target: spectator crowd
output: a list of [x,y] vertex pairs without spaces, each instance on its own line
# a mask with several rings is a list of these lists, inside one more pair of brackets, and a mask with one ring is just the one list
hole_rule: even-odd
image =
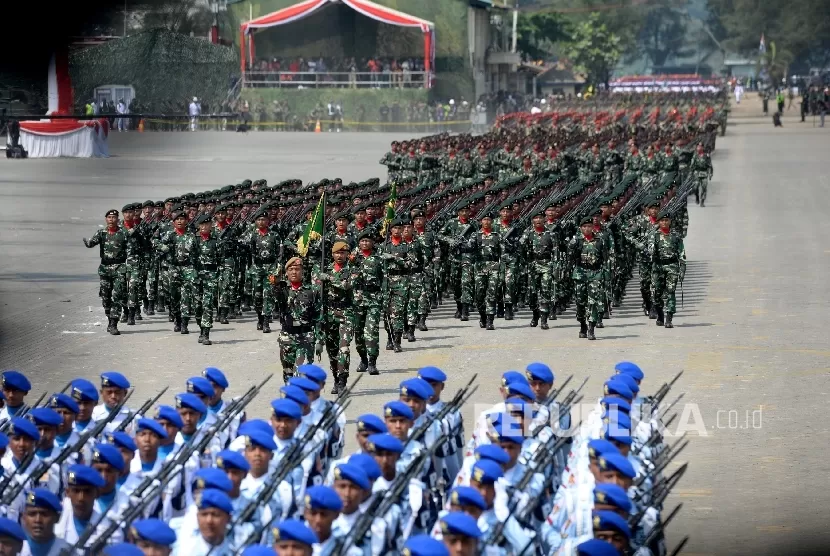
[[341,57],[301,57],[287,58],[277,57],[259,59],[249,67],[246,78],[254,87],[330,87],[353,88],[424,88],[424,60],[420,58],[395,58],[374,56],[369,58]]

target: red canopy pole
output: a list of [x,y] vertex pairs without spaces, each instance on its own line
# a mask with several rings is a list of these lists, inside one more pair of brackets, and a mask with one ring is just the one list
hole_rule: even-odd
[[243,24],[240,28],[240,61],[241,65],[240,70],[243,77],[246,69],[245,40],[245,27]]
[[430,88],[431,82],[430,76],[431,74],[431,33],[428,28],[424,33],[424,62],[425,76],[424,78],[425,88]]
[[254,35],[252,32],[249,37],[249,56],[250,62],[252,66],[252,70],[254,68],[255,60],[255,46]]

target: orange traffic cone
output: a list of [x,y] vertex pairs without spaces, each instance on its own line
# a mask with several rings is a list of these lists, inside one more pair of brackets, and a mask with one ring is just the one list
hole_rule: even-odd
[[138,130],[139,132],[143,132],[144,130],[144,119],[142,119],[139,121]]
[[320,133],[321,131],[321,126],[319,118],[316,122],[315,131],[315,133]]

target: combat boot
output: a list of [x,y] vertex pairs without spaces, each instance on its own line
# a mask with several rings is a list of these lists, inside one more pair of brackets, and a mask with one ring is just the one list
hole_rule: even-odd
[[143,312],[145,315],[149,315],[149,308],[150,304],[149,300],[144,300],[143,303]]
[[454,315],[454,318],[459,319],[461,318],[462,312],[462,305],[460,301],[456,301],[457,310],[456,311]]
[[129,319],[130,309],[127,307],[122,307],[122,310],[120,320],[121,323],[127,323]]
[[505,303],[504,308],[505,306],[505,317],[504,315],[505,320],[513,320],[514,318],[513,307],[512,303]]
[[604,328],[604,326],[602,318],[599,318],[595,326],[597,327],[595,328],[600,328],[600,329]]
[[368,370],[368,374],[371,375],[378,375],[379,371],[376,366],[377,358],[376,356],[373,356],[369,358]]
[[220,308],[219,311],[219,322],[222,324],[229,324],[228,317],[229,308],[225,307],[227,308]]
[[549,309],[550,308],[548,316],[549,320],[557,320],[556,311],[556,305],[555,303],[551,303],[550,305],[549,303]]
[[536,327],[537,326],[539,321],[540,313],[537,308],[533,310],[532,318],[530,322],[530,326],[532,327]]
[[396,353],[402,352],[401,344],[402,334],[402,330],[397,330],[399,331],[394,331],[393,336],[393,348]]
[[673,314],[674,313],[666,313],[665,316],[665,328],[673,328],[672,320]]
[[234,320],[237,318],[236,313],[236,307],[235,305],[231,305],[226,313],[226,318],[229,320]]
[[172,315],[174,323],[174,332],[181,332],[181,326],[182,322],[181,321],[181,317],[174,315]]
[[661,308],[656,308],[656,320],[655,324],[658,326],[664,326],[664,316],[663,309]]
[[579,338],[586,338],[587,336],[587,327],[586,322],[584,319],[580,320],[579,321],[580,325]]
[[544,330],[548,330],[549,329],[548,320],[548,313],[541,313],[540,316],[541,316],[541,320],[540,329]]
[[434,310],[438,308],[438,301],[435,297],[431,300],[430,307],[433,311]]
[[497,310],[496,317],[499,318],[504,318],[505,316],[505,304],[503,303],[498,303],[497,306]]
[[394,349],[393,337],[388,335],[387,334],[388,338],[386,346],[386,350],[390,350],[390,351]]
[[249,304],[249,300],[245,299],[243,299],[242,304],[240,308],[240,312],[247,312],[251,311],[251,308]]
[[562,315],[565,309],[564,302],[559,302],[561,303],[557,303],[557,304],[555,312],[556,315]]
[[204,340],[205,330],[205,328],[200,326],[200,334],[198,339],[198,343],[202,344]]
[[108,307],[104,307],[105,309],[105,315],[109,318],[111,314],[111,309]]
[[127,319],[126,321],[128,325],[135,325],[135,317],[136,309],[137,308],[133,307],[132,308],[128,308],[127,313],[128,311]]
[[420,331],[428,331],[428,326],[427,328],[426,321],[427,315],[423,314],[418,316],[420,317],[419,318],[418,327]]
[[594,333],[595,327],[595,323],[591,322],[590,321],[588,325],[587,338],[590,340],[595,340],[596,338]]
[[609,310],[606,308],[603,313],[602,318],[605,319],[610,319],[611,317]]
[[480,328],[485,328],[486,326],[487,316],[484,310],[480,310],[479,312],[480,318],[479,322]]
[[174,312],[173,314],[172,308],[170,309],[168,309],[168,321],[171,322],[175,322],[176,318],[176,316]]
[[141,308],[142,307],[136,307],[134,310],[134,316],[135,320],[140,321],[144,320],[143,319]]
[[700,207],[703,208],[705,207],[705,199],[700,202]]
[[615,297],[612,302],[612,307],[615,308],[619,308],[621,305],[621,301],[619,297]]
[[368,367],[368,361],[367,357],[365,354],[361,355],[360,356],[360,363],[357,368],[355,372],[361,373],[367,371]]
[[257,327],[256,329],[260,331],[263,330],[263,324],[264,318],[262,314],[258,312],[257,319]]
[[650,308],[649,313],[648,312],[649,319],[653,320],[658,318],[658,310],[653,304]]
[[182,317],[181,322],[181,334],[188,334],[190,333],[188,329],[189,317]]
[[700,204],[699,194],[697,190],[695,192],[695,202],[696,204]]
[[117,318],[110,318],[110,327],[109,331],[111,335],[120,335],[120,332],[117,327],[119,319]]
[[262,327],[262,332],[265,333],[271,333],[270,325],[269,323],[270,319],[266,317],[263,318]]
[[486,329],[489,330],[494,330],[494,316],[492,315],[487,315],[486,318]]
[[414,333],[415,329],[415,325],[409,325],[406,327],[407,341],[410,342],[415,342],[416,340]]
[[334,379],[334,383],[332,389],[330,393],[333,395],[338,395],[342,391],[341,389],[341,385],[340,376],[335,374]]
[[202,343],[204,345],[212,345],[212,343],[209,337],[210,332],[210,328],[204,328],[204,337]]
[[155,311],[159,313],[164,313],[166,310],[165,302],[163,297],[159,297],[159,298],[155,304]]
[[465,322],[470,320],[469,319],[469,304],[463,303],[461,305],[461,316],[460,320]]

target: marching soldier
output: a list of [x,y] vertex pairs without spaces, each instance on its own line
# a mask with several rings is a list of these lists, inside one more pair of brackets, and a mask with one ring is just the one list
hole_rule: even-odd
[[126,305],[126,271],[127,253],[129,240],[125,231],[118,224],[118,210],[112,209],[105,213],[106,228],[97,231],[90,239],[83,238],[84,245],[88,248],[99,246],[101,262],[98,269],[100,281],[99,295],[102,300],[102,304],[109,321],[107,332],[113,335],[120,335],[117,327],[121,314],[122,307]]
[[334,382],[331,394],[339,394],[341,390],[345,389],[349,374],[350,356],[350,347],[354,331],[353,326],[355,319],[353,289],[356,274],[349,262],[350,248],[349,244],[343,241],[336,241],[332,248],[332,261],[324,271],[316,274],[316,280],[322,287],[324,294],[325,313],[323,314],[322,329]]

